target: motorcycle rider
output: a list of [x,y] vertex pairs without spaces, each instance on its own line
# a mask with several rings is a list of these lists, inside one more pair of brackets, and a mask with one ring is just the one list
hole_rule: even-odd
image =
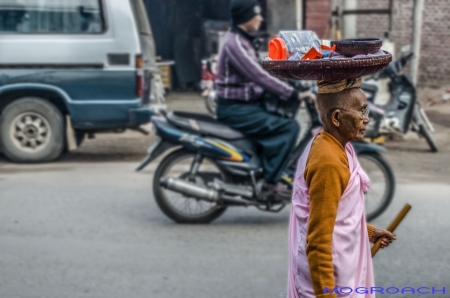
[[230,6],[231,10],[232,28],[226,33],[219,55],[217,67],[216,82],[218,100],[216,114],[219,121],[243,133],[258,144],[262,150],[262,163],[264,170],[264,178],[265,182],[263,186],[264,196],[270,196],[275,195],[280,198],[291,199],[291,192],[284,184],[280,182],[282,173],[294,148],[299,131],[299,126],[295,120],[281,117],[267,112],[260,104],[263,92],[269,92],[278,96],[280,100],[301,100],[306,97],[315,98],[314,94],[310,92],[300,93],[289,85],[269,75],[259,64],[252,42],[254,38],[251,34],[259,30],[262,21],[261,8],[257,0],[232,0]]

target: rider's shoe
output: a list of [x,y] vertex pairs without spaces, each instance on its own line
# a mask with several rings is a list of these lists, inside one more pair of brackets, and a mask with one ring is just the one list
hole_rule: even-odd
[[292,197],[292,189],[289,189],[286,185],[281,182],[278,182],[276,185],[275,189],[275,193],[277,197],[278,198],[282,199],[282,200],[290,202]]
[[277,184],[273,184],[265,182],[264,183],[261,192],[261,197],[265,200],[275,202],[283,201],[287,201],[290,202],[292,195],[292,190],[288,188],[284,183],[278,182]]

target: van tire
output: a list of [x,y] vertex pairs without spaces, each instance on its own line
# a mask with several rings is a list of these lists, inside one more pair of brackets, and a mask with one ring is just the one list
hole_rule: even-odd
[[35,97],[24,97],[10,103],[2,112],[0,116],[0,139],[1,151],[11,160],[15,162],[45,162],[54,160],[60,156],[63,151],[65,146],[64,123],[64,118],[60,110],[51,103],[41,98]]

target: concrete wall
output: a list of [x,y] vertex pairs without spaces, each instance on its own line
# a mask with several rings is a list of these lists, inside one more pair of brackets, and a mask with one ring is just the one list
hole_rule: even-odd
[[268,30],[273,33],[277,33],[282,30],[296,30],[296,0],[267,0],[267,20]]

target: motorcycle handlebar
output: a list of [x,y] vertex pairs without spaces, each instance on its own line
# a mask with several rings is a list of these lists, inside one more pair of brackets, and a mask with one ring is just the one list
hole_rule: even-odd
[[412,52],[406,56],[400,58],[400,62],[402,67],[406,65],[406,63],[414,57],[414,53]]
[[314,101],[311,101],[310,102],[309,97],[304,99],[306,108],[311,118],[311,127],[323,126],[322,125],[322,121],[321,123],[320,117],[317,110],[316,105]]

